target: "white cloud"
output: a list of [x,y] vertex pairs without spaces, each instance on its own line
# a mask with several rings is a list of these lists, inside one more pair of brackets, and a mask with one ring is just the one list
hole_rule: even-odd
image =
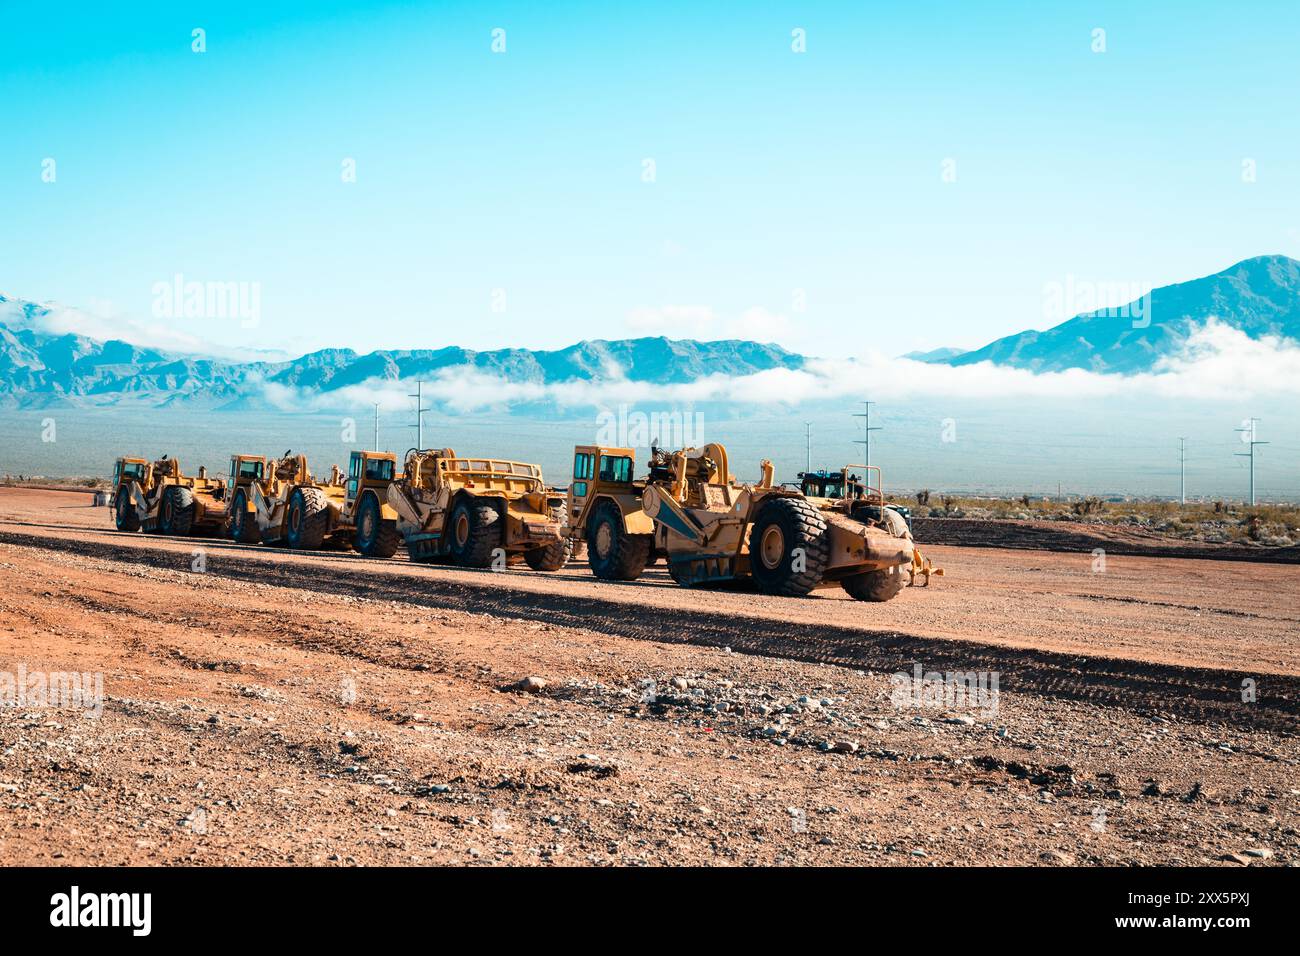
[[33,305],[22,300],[10,299],[0,305],[0,323],[14,329],[27,329],[56,336],[71,333],[102,341],[122,340],[138,347],[238,361],[274,361],[290,357],[280,351],[229,348],[217,345],[170,322],[153,319],[144,320],[122,314],[107,300],[93,300],[89,308],[74,308],[52,303],[39,303],[35,309],[24,310],[24,306]]
[[[1238,330],[1212,320],[1192,335],[1183,354],[1162,361],[1153,372],[1126,376],[1101,374],[1083,370],[1039,373],[982,363],[958,368],[876,355],[860,359],[811,359],[803,369],[772,369],[745,376],[712,375],[689,383],[663,385],[629,380],[615,367],[606,381],[573,381],[548,384],[518,383],[468,367],[445,369],[423,386],[426,398],[460,413],[501,409],[523,402],[552,402],[562,408],[609,407],[624,403],[690,404],[708,402],[734,402],[767,405],[797,405],[805,402],[861,396],[869,383],[872,392],[899,399],[936,397],[957,398],[1081,399],[1120,396],[1223,400],[1272,395],[1300,395],[1300,343],[1272,338],[1253,340]],[[376,380],[334,392],[299,394],[288,389],[268,390],[268,397],[287,408],[358,406],[378,401],[388,409],[409,409],[414,383]]]

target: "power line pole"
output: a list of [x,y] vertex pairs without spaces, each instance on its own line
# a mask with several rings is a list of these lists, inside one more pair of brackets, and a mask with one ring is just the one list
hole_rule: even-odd
[[417,392],[407,395],[416,399],[416,411],[417,423],[411,427],[417,428],[417,449],[424,450],[423,433],[423,413],[432,409],[423,406],[422,389],[423,384],[422,380],[417,382]]
[[870,451],[870,435],[872,431],[882,430],[879,426],[874,427],[870,425],[870,407],[875,403],[871,401],[863,401],[864,413],[854,413],[854,417],[864,417],[864,440],[854,442],[858,444],[864,444],[865,465],[870,466],[871,462]]
[[1180,447],[1180,505],[1185,505],[1185,445],[1186,437],[1179,437]]
[[1250,445],[1249,453],[1235,453],[1236,456],[1249,458],[1249,505],[1253,507],[1256,503],[1255,486],[1255,446],[1270,443],[1255,440],[1256,424],[1261,420],[1253,417],[1247,420],[1247,427],[1239,428],[1235,430],[1246,435],[1242,440]]
[[372,403],[374,407],[374,451],[380,451],[379,436],[379,413],[380,403]]
[[806,434],[806,462],[805,471],[810,473],[811,469],[811,422],[805,422]]

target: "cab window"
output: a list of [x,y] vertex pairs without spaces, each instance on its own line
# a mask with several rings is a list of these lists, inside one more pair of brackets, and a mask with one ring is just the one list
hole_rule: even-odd
[[137,480],[142,479],[144,472],[144,466],[139,463],[124,463],[122,466],[122,477]]
[[386,459],[367,459],[365,465],[365,478],[369,481],[391,481],[394,473],[394,461]]
[[593,468],[594,456],[589,453],[577,453],[575,457],[573,477],[576,479],[591,479],[593,476]]
[[359,453],[353,453],[350,459],[349,468],[349,476],[355,478],[360,477],[362,457]]
[[625,483],[631,481],[631,459],[626,456],[602,456],[600,474],[600,480],[604,482]]
[[237,477],[244,478],[261,479],[263,475],[263,462],[259,461],[240,461],[238,464],[238,473]]

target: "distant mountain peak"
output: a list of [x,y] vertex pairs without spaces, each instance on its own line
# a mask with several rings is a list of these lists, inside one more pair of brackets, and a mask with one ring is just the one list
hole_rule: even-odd
[[953,347],[940,347],[926,351],[914,351],[903,354],[901,358],[928,363],[944,363],[964,354],[966,350]]
[[1078,368],[1103,373],[1134,373],[1152,370],[1162,358],[1181,353],[1194,330],[1215,318],[1255,339],[1268,335],[1300,340],[1300,262],[1284,255],[1267,255],[1248,258],[1209,276],[1154,289],[1140,300],[1078,314],[1045,331],[1031,329],[996,340],[983,347],[941,361],[957,366],[986,362],[1041,372]]

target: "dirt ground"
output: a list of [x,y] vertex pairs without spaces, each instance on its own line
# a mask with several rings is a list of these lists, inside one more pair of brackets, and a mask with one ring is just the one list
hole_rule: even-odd
[[[802,600],[676,588],[660,566],[630,585],[597,582],[582,565],[551,575],[522,570],[478,572],[202,540],[119,534],[86,494],[0,488],[0,692],[4,674],[102,673],[102,713],[0,701],[0,864],[767,864],[896,865],[1287,864],[1300,861],[1300,571],[1293,565],[1111,555],[1099,569],[1091,553],[931,547],[948,576],[880,605],[854,602],[836,588]],[[914,668],[996,674],[997,693],[978,702],[919,703],[898,693]]]

